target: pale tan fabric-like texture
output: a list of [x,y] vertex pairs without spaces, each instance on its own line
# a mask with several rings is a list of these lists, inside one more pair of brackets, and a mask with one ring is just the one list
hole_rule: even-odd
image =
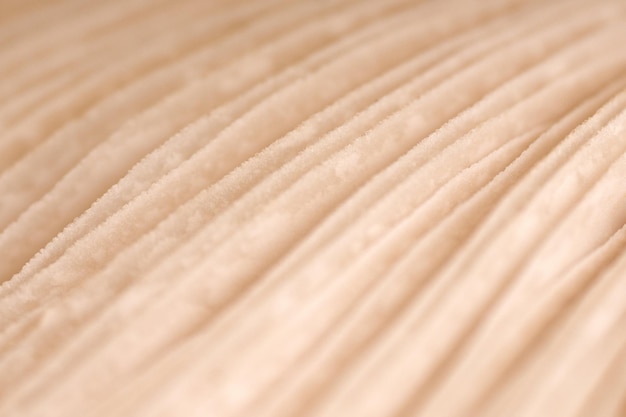
[[0,417],[144,416],[275,417],[626,417],[626,1],[617,0],[0,0]]

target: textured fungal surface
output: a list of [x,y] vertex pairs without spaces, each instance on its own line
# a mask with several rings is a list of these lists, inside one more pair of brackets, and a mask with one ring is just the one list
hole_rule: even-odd
[[141,416],[266,417],[625,417],[626,405],[626,1],[615,0],[0,0],[0,415],[8,417]]

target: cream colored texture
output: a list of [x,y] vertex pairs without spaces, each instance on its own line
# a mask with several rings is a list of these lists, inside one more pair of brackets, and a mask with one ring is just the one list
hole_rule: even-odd
[[0,416],[134,416],[375,417],[391,416],[624,417],[626,413],[626,2],[619,0],[298,0],[128,0],[92,1],[0,0]]

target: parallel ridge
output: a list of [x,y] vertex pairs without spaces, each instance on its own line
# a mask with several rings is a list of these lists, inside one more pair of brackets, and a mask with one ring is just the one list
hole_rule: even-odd
[[626,3],[620,0],[396,0],[286,1],[202,0],[0,1],[0,388],[1,416],[367,416],[626,416],[626,47]]

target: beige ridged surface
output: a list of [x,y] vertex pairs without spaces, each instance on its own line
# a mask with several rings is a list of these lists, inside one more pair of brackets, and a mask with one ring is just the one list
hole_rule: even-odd
[[626,3],[621,0],[256,0],[130,0],[92,1],[0,0],[0,416],[29,416],[482,417],[626,417]]

